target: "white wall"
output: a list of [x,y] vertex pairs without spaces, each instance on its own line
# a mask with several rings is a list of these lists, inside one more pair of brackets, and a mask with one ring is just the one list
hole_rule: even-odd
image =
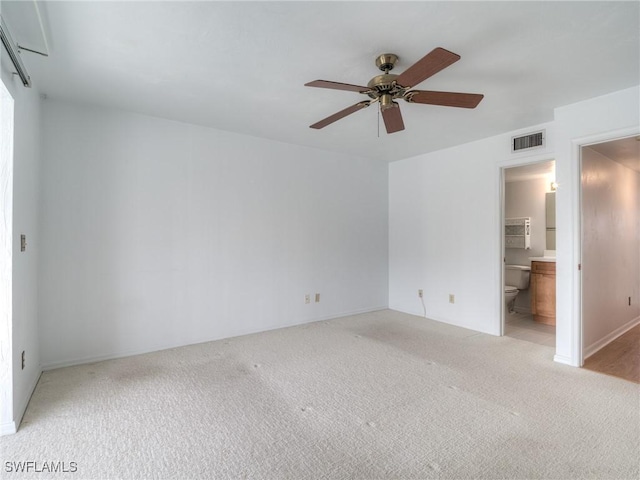
[[[496,335],[500,335],[501,317],[502,279],[501,275],[502,255],[501,245],[500,196],[501,186],[500,167],[517,165],[542,158],[547,160],[553,158],[553,132],[549,123],[392,163],[389,168],[389,302],[390,308],[423,316],[423,308],[417,295],[417,289],[424,289],[426,317]],[[510,148],[511,136],[541,129],[547,128],[547,146],[532,153],[512,154]],[[449,294],[455,294],[455,304],[449,304]]]
[[[8,426],[3,418],[2,433],[9,433],[18,426],[26,408],[29,399],[41,372],[39,354],[37,293],[38,279],[37,270],[39,238],[38,223],[40,161],[39,141],[40,133],[40,100],[37,88],[25,88],[16,76],[7,67],[6,58],[3,54],[2,71],[2,79],[14,100],[13,188],[12,249],[12,343],[11,356],[13,409],[12,420]],[[26,234],[28,246],[25,252],[20,251],[20,234]],[[21,352],[25,351],[25,369],[21,368]]]
[[556,332],[557,348],[555,360],[579,367],[582,363],[582,341],[580,321],[581,315],[581,274],[578,267],[581,262],[580,191],[580,145],[604,141],[640,133],[640,87],[634,87],[611,94],[555,109],[556,141],[556,178],[559,186],[556,195],[556,254],[557,258],[556,273],[557,291],[556,314]]
[[[583,343],[586,356],[596,351],[619,334],[640,320],[640,174],[612,160],[590,148],[586,147],[582,151],[582,178],[583,278]],[[631,305],[627,302],[631,296]]]
[[[530,266],[530,257],[543,256],[546,245],[546,215],[545,202],[550,183],[546,177],[510,182],[505,183],[505,218],[531,217],[531,250],[505,248],[505,264],[510,265],[523,265]],[[515,307],[520,311],[530,312],[530,289],[520,290],[516,300]]]
[[[43,150],[44,154],[41,277],[41,353],[45,368],[205,341],[387,307],[388,216],[386,163],[273,142],[129,113],[48,101],[43,102]],[[321,303],[304,305],[304,294],[321,292]]]

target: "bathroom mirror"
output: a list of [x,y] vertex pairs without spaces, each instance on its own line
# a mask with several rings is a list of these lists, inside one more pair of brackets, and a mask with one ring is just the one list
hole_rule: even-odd
[[547,192],[545,199],[546,234],[546,250],[556,250],[556,220],[555,222],[556,214],[556,192]]

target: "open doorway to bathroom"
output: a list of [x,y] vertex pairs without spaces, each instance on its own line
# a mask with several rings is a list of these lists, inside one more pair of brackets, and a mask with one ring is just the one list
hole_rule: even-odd
[[506,336],[555,348],[555,187],[555,160],[548,160],[525,165],[505,168],[503,176],[504,181],[503,190],[504,245],[503,258],[504,266],[503,277],[503,331]]

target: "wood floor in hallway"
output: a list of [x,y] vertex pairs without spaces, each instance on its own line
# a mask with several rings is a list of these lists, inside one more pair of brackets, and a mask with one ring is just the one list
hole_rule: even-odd
[[640,383],[640,324],[633,328],[590,357],[585,360],[584,368],[591,370],[622,378],[636,383]]

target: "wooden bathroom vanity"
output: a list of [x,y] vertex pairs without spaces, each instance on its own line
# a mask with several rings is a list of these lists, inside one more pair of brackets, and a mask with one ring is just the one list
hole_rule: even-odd
[[556,265],[555,261],[544,260],[540,261],[532,260],[531,265],[530,291],[531,293],[531,310],[535,321],[549,325],[556,325]]

